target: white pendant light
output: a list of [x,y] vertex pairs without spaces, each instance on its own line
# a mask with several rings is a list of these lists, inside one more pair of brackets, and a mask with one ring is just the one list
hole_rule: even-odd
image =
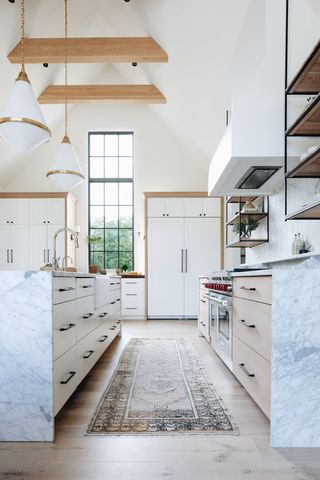
[[8,98],[0,118],[0,135],[11,144],[12,144],[21,152],[26,152],[49,140],[51,133],[47,126],[39,105],[33,91],[24,67],[24,39],[25,35],[24,28],[25,17],[24,6],[24,0],[21,0],[21,71]]
[[67,65],[67,28],[68,24],[67,7],[67,0],[64,0],[65,4],[65,133],[61,145],[60,145],[51,165],[51,170],[46,173],[47,177],[51,179],[54,184],[63,190],[69,191],[83,181],[84,177],[75,151],[71,144],[68,134],[67,97],[67,87],[68,81],[67,72],[68,74]]

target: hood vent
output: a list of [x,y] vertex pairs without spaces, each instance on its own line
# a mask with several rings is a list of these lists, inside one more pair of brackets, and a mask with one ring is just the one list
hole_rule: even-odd
[[258,189],[278,171],[282,167],[278,166],[251,166],[247,171],[241,178],[234,188],[241,189]]

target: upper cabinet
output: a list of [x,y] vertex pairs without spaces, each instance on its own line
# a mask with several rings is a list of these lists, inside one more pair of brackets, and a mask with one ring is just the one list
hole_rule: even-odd
[[0,198],[0,225],[14,224],[17,225],[28,225],[28,199],[18,199],[4,198]]
[[60,225],[65,223],[65,198],[38,198],[36,199],[29,199],[29,221],[31,225],[50,224],[56,225]]
[[185,197],[187,198],[179,197],[152,197],[148,199],[148,217],[162,218],[187,217],[221,217],[221,198],[201,197]]

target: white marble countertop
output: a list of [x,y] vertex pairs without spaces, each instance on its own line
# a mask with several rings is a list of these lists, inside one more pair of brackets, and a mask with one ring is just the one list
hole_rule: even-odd
[[255,270],[240,272],[233,272],[231,273],[231,277],[242,277],[261,276],[272,275],[272,270],[270,269],[263,269],[261,270]]
[[76,272],[60,271],[55,271],[51,270],[53,271],[48,271],[48,273],[52,273],[52,276],[55,277],[65,277],[84,278],[94,278],[97,276],[94,274],[92,274],[80,272]]

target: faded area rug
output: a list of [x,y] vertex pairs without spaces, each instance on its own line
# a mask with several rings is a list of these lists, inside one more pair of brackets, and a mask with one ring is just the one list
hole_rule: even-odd
[[222,404],[213,386],[208,380],[205,370],[201,365],[196,351],[188,339],[155,339],[134,338],[126,346],[112,379],[103,396],[97,411],[92,420],[87,433],[97,435],[117,435],[121,434],[130,435],[153,434],[157,435],[191,433],[238,434],[238,430]]

